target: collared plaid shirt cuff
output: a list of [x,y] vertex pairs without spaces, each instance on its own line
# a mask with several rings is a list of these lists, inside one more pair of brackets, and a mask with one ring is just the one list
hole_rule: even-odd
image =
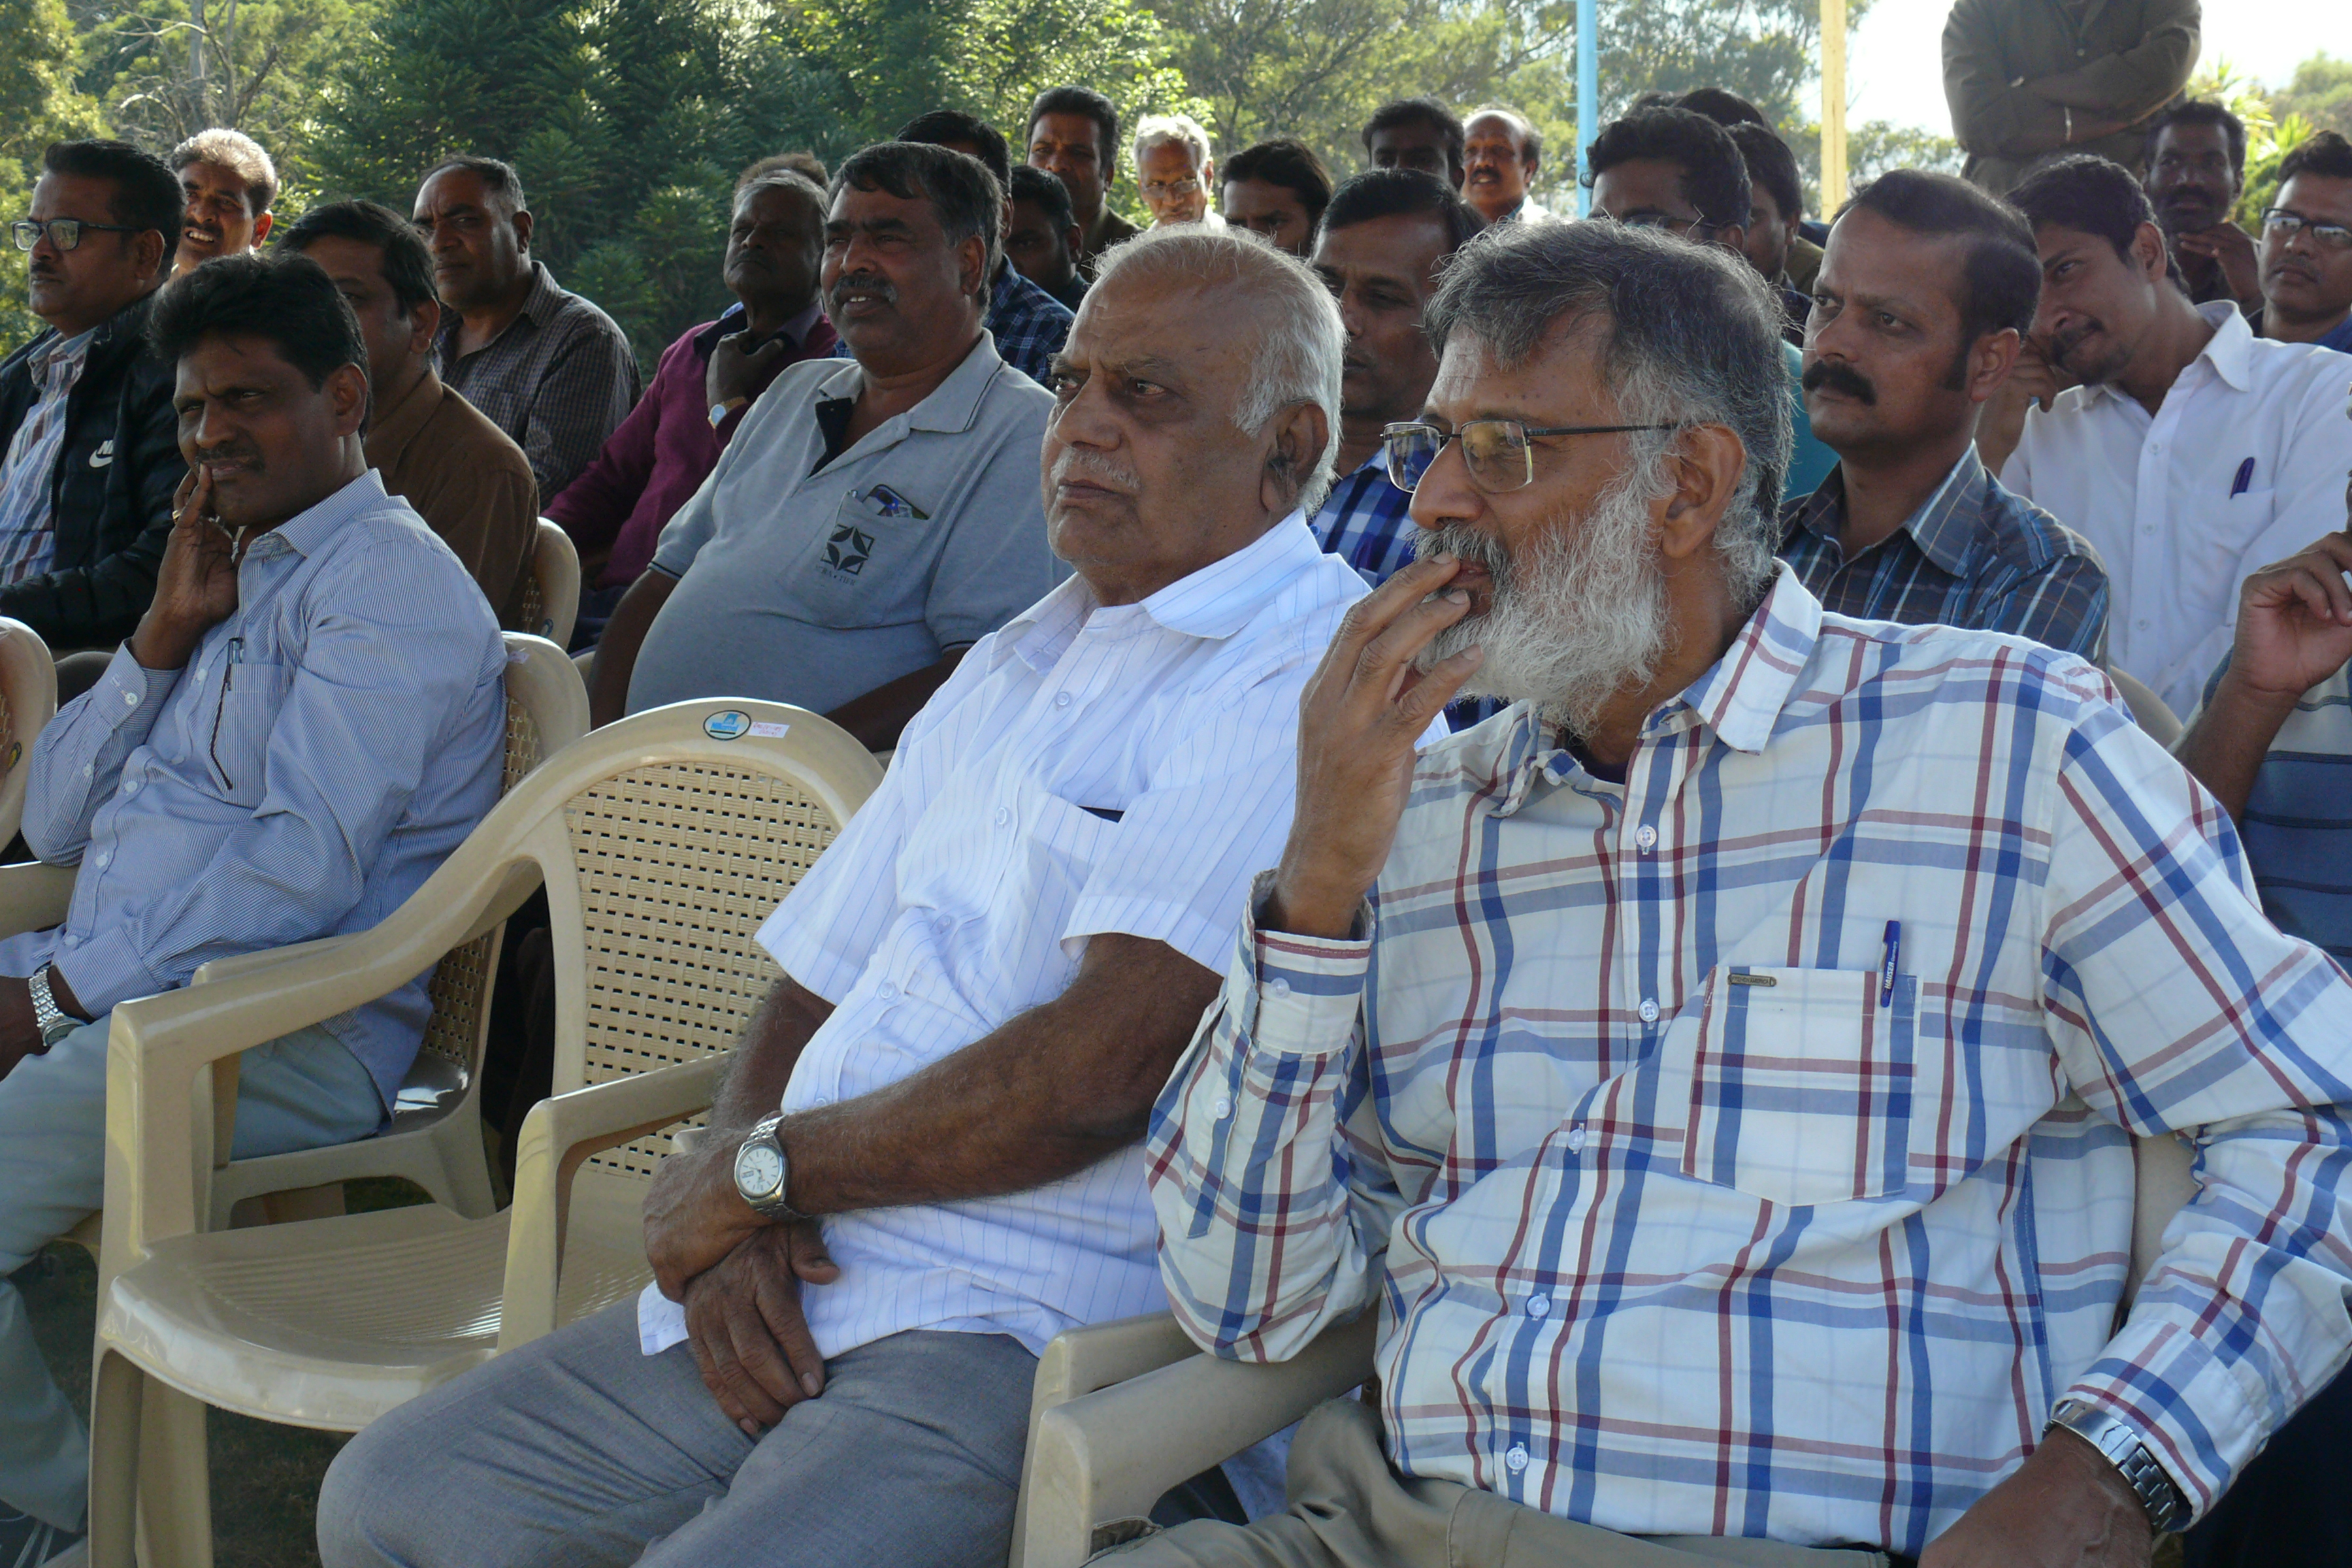
[[1234,1009],[1255,1051],[1298,1057],[1330,1056],[1345,1049],[1354,1032],[1371,951],[1374,916],[1369,900],[1360,905],[1355,922],[1356,938],[1334,940],[1264,930],[1261,923],[1271,900],[1275,872],[1258,874],[1228,987],[1227,1006]]

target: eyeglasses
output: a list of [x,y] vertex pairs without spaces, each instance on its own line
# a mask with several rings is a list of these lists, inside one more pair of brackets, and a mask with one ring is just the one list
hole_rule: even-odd
[[93,231],[129,234],[144,232],[138,227],[89,222],[69,218],[57,218],[48,220],[20,219],[10,224],[10,229],[16,249],[28,253],[38,244],[45,230],[58,251],[68,252],[79,248],[83,234]]
[[1412,493],[1449,441],[1461,440],[1465,461],[1475,486],[1488,494],[1498,494],[1527,487],[1533,479],[1533,439],[1540,437],[1677,429],[1675,424],[1647,424],[1594,426],[1530,427],[1515,419],[1494,418],[1467,421],[1450,433],[1424,421],[1395,424],[1384,427],[1381,438],[1388,475],[1393,486]]
[[[1715,224],[1702,218],[1680,219],[1661,212],[1643,211],[1621,218],[1609,218],[1623,226],[1654,229],[1679,234],[1687,238],[1695,231],[1705,230],[1711,233],[1726,226]],[[1596,214],[1597,216],[1609,217],[1604,214]]]
[[2340,224],[2317,222],[2290,209],[2273,207],[2263,215],[2264,230],[2288,236],[2299,230],[2305,232],[2318,246],[2334,250],[2352,249],[2352,228]]
[[1187,197],[1200,191],[1202,186],[1199,179],[1190,177],[1171,182],[1146,182],[1139,186],[1142,194],[1148,197]]

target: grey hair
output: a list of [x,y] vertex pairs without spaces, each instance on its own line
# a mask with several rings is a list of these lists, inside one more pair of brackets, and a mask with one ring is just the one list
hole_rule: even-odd
[[[1440,352],[1457,331],[1476,340],[1507,369],[1524,363],[1557,330],[1591,324],[1606,332],[1598,344],[1600,370],[1627,423],[1727,426],[1745,447],[1745,469],[1715,540],[1735,600],[1748,609],[1759,602],[1774,574],[1780,493],[1790,460],[1791,386],[1780,331],[1783,312],[1761,278],[1735,253],[1643,228],[1588,223],[1489,227],[1456,252],[1425,312],[1426,328]],[[1675,431],[1641,432],[1628,437],[1653,486],[1664,480],[1662,459],[1674,445]]]
[[798,170],[777,168],[764,171],[743,180],[735,189],[732,198],[732,210],[738,213],[751,197],[766,191],[788,191],[803,196],[812,202],[822,224],[829,213],[829,199],[824,187]]
[[1211,142],[1205,130],[1188,114],[1147,115],[1139,122],[1132,148],[1132,158],[1139,167],[1145,153],[1151,148],[1165,142],[1178,142],[1187,147],[1196,168],[1206,167],[1212,157]]
[[1182,225],[1151,228],[1104,254],[1091,294],[1129,272],[1141,281],[1198,285],[1214,295],[1220,312],[1234,305],[1255,305],[1257,338],[1248,378],[1233,416],[1235,426],[1252,435],[1262,433],[1278,414],[1299,404],[1313,404],[1324,412],[1328,432],[1324,448],[1299,479],[1298,506],[1311,518],[1332,486],[1340,438],[1340,404],[1344,331],[1337,306],[1324,284],[1304,263],[1261,242],[1245,231]]

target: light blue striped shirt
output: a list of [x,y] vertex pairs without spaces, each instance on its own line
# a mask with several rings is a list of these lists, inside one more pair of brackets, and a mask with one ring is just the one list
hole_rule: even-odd
[[[80,868],[65,924],[0,942],[0,973],[22,976],[52,961],[89,1013],[181,986],[206,961],[371,928],[409,897],[497,801],[504,750],[503,646],[488,605],[457,556],[371,472],[250,544],[238,573],[239,608],[206,633],[184,670],[145,670],[124,646],[95,688],[62,709],[33,746],[23,833],[42,860]],[[413,1058],[430,1008],[422,975],[394,994],[325,1023],[369,1069],[389,1104]]]
[[[802,1052],[782,1105],[788,1113],[873,1092],[957,1051],[1068,988],[1091,934],[1114,931],[1160,942],[1216,971],[1235,942],[1252,875],[1277,858],[1293,810],[1297,710],[1305,682],[1364,581],[1343,562],[1323,553],[1295,513],[1244,548],[1133,605],[1102,608],[1076,576],[975,647],[911,725],[877,791],[763,928],[760,940],[792,977],[835,1007]],[[802,1301],[819,1350],[828,1358],[896,1332],[922,1329],[1010,1333],[1035,1352],[1061,1330],[1164,1308],[1139,1146],[1057,1183],[1007,1197],[835,1215],[824,1226],[841,1281],[803,1289]],[[684,1337],[679,1310],[650,1289],[641,1300],[641,1330],[649,1351]]]

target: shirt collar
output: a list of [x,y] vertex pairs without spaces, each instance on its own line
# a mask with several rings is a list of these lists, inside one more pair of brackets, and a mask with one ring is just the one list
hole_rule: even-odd
[[[1975,544],[1982,530],[1984,504],[1989,493],[1990,477],[1971,444],[1940,482],[1895,531],[1908,533],[1918,550],[1938,567],[1956,577],[1966,577]],[[1797,503],[1790,520],[1792,526],[1841,548],[1846,502],[1843,464],[1833,468],[1812,495]]]
[[[706,361],[719,340],[745,329],[748,325],[748,310],[739,300],[722,311],[721,315],[696,334],[694,350]],[[782,324],[779,333],[797,350],[804,347],[811,332],[823,315],[822,301],[813,299],[812,303]]]
[[[1116,606],[1113,613],[1132,611],[1171,632],[1205,640],[1223,640],[1238,634],[1300,574],[1323,557],[1301,515],[1294,510],[1240,549],[1155,592],[1133,606]],[[1007,623],[994,647],[992,669],[1016,653],[1034,668],[1047,668],[1083,623],[1102,608],[1083,578],[1073,574],[1031,608]]]
[[532,264],[532,283],[519,314],[529,318],[536,326],[546,327],[564,302],[564,291],[557,285],[545,263],[534,260]]
[[[907,428],[944,433],[963,433],[972,427],[982,402],[998,373],[1006,369],[991,335],[984,327],[975,346],[941,384],[912,409],[885,424],[883,430],[903,420]],[[863,384],[863,370],[853,357],[818,384],[814,397],[818,401],[856,396]]]
[[103,329],[103,325],[87,329],[70,338],[58,337],[35,352],[34,363],[30,366],[37,383],[44,380],[55,366],[66,360],[84,356]]
[[[2216,377],[2233,390],[2242,392],[2252,389],[2254,333],[2234,302],[2224,299],[2194,307],[2201,318],[2215,329],[2197,357],[2180,373],[2185,377],[2200,360],[2210,364]],[[2085,406],[2106,399],[2127,400],[2127,395],[2116,384],[2105,382],[2080,389]]]
[[250,561],[259,552],[264,559],[276,549],[264,550],[270,541],[281,541],[284,547],[307,557],[312,554],[339,529],[353,518],[383,506],[389,498],[376,471],[372,468],[253,543],[246,558]]

